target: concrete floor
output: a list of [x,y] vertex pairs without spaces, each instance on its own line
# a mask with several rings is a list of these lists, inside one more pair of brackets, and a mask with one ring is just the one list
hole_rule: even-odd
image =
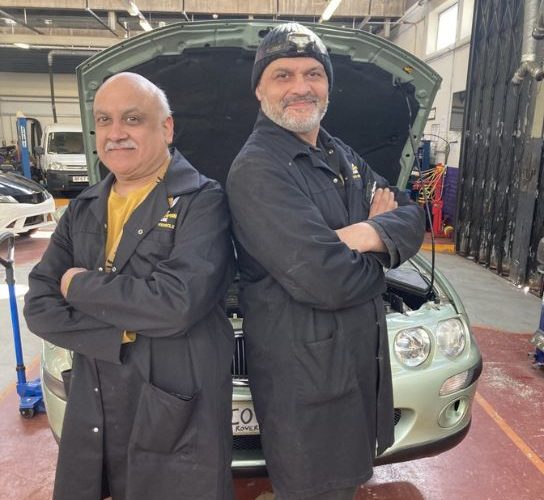
[[[541,497],[544,485],[544,400],[544,371],[533,370],[527,353],[533,350],[527,339],[537,326],[540,313],[540,300],[477,265],[456,255],[437,254],[437,265],[457,289],[467,308],[477,340],[484,356],[484,366],[473,411],[473,424],[467,438],[457,447],[438,456],[415,461],[377,467],[373,478],[359,490],[357,499],[392,500],[461,500],[499,499],[534,500]],[[0,500],[43,500],[51,498],[57,447],[48,428],[46,416],[42,414],[29,421],[19,417],[17,399],[14,388],[15,373],[8,305],[4,289],[0,287],[0,341],[3,348],[0,357]],[[18,240],[16,251],[16,274],[21,293],[26,285],[26,275],[45,247],[47,237]],[[272,499],[270,483],[265,479],[236,479],[237,500]],[[38,356],[40,342],[27,332],[23,322],[23,340],[30,379],[38,375]]]

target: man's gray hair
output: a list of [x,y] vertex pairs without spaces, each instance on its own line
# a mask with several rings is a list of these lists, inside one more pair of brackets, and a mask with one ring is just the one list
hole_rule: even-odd
[[156,95],[163,115],[163,119],[167,118],[167,117],[172,115],[172,111],[167,97],[165,92],[161,88],[150,82],[154,86]]
[[111,81],[121,78],[128,78],[142,89],[156,97],[162,117],[162,119],[165,119],[173,114],[166,94],[161,88],[143,76],[136,73],[128,72],[122,72],[112,76],[105,81],[99,89]]

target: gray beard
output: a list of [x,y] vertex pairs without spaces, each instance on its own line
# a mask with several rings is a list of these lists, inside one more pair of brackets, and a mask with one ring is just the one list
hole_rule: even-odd
[[321,121],[325,115],[328,107],[328,100],[323,107],[318,105],[312,115],[306,118],[302,118],[295,116],[290,116],[271,106],[266,98],[261,99],[261,108],[264,114],[277,125],[290,131],[296,133],[307,133],[317,128],[319,128]]

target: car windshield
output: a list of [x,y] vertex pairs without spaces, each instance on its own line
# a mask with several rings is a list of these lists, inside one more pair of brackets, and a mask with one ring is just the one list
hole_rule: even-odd
[[47,150],[49,153],[58,154],[83,154],[84,150],[82,132],[53,132],[49,134]]

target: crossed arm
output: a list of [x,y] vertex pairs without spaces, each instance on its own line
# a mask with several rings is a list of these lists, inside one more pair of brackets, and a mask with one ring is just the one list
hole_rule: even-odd
[[[378,232],[372,225],[365,221],[353,224],[337,230],[336,233],[339,239],[348,246],[351,250],[355,250],[361,253],[372,252],[387,252],[387,248]],[[369,220],[380,214],[388,212],[398,208],[398,203],[395,199],[394,193],[387,188],[383,189],[376,189],[374,198],[370,207]]]

